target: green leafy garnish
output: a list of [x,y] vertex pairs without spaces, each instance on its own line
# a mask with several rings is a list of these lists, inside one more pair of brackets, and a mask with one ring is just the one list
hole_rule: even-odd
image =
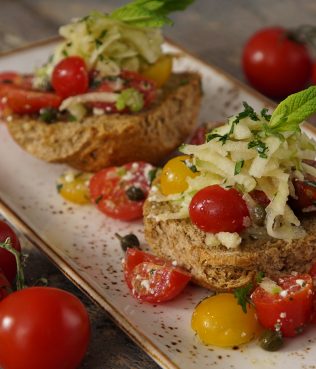
[[151,27],[156,28],[161,27],[164,25],[172,25],[173,22],[168,16],[171,12],[183,10],[187,8],[195,0],[135,0],[117,9],[110,14],[110,19],[111,18],[138,26],[143,27]]
[[272,115],[270,114],[268,114],[268,108],[264,108],[260,111],[262,112],[260,113],[263,118],[268,122],[270,122],[271,118]]
[[268,150],[268,148],[264,142],[259,139],[257,139],[250,142],[249,141],[248,147],[249,149],[254,148],[258,153],[261,158],[267,158],[267,154],[266,153]]
[[251,282],[246,285],[247,286],[236,288],[234,291],[234,296],[237,300],[237,303],[241,306],[244,313],[247,313],[247,304],[249,304],[251,303],[250,296],[253,288],[253,284]]
[[269,127],[272,133],[277,132],[300,132],[300,124],[309,117],[316,112],[316,86],[312,86],[307,89],[289,96],[279,104],[275,110],[272,115],[269,123]]
[[56,189],[58,193],[60,192],[63,187],[63,184],[56,184]]
[[241,161],[236,162],[235,166],[234,175],[236,175],[240,173],[242,168],[244,164],[244,160],[239,160]]
[[158,169],[159,168],[155,168],[151,169],[148,173],[148,177],[150,185],[151,186],[153,182],[156,177]]
[[262,282],[263,278],[265,277],[265,273],[261,271],[259,271],[256,276],[256,281],[258,284]]
[[138,112],[142,109],[144,105],[144,101],[143,96],[139,91],[133,88],[127,88],[120,93],[116,102],[116,106],[117,110],[121,111],[128,107],[131,112]]

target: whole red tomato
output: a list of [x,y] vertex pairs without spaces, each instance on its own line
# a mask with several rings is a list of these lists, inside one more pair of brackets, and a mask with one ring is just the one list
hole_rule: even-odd
[[78,298],[67,292],[59,289],[46,287],[31,287],[12,293],[1,302],[0,307],[0,368],[7,369],[74,369],[78,367],[87,349],[90,333],[90,327],[88,315],[83,305]]
[[285,29],[281,27],[272,27],[260,30],[251,37],[246,44],[243,51],[242,61],[244,73],[251,84],[258,90],[264,94],[273,98],[283,98],[293,93],[303,89],[310,80],[312,72],[312,61],[306,45],[294,40],[291,34]]
[[189,212],[191,221],[199,228],[206,232],[216,233],[221,232],[240,232],[245,228],[244,221],[246,217],[249,217],[249,212],[246,204],[239,192],[235,188],[225,189],[218,185],[211,185],[200,190],[194,195],[189,206]]
[[[8,251],[0,247],[0,268],[7,279],[11,284],[14,280],[16,275],[17,270],[15,256]],[[20,252],[21,248],[19,241],[15,233],[11,227],[5,222],[0,220],[0,243],[4,243],[8,237],[11,243],[11,246],[15,249]]]

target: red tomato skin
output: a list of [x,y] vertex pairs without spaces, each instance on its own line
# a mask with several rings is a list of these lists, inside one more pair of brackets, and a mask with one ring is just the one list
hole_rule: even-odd
[[[295,281],[302,278],[306,283],[305,287],[301,287],[292,294],[288,293],[287,297],[282,297],[278,294],[272,294],[267,292],[260,286],[256,288],[251,297],[256,309],[257,316],[260,323],[264,328],[274,330],[277,323],[281,323],[280,327],[283,337],[293,337],[300,333],[310,320],[312,312],[313,292],[312,277],[305,273],[304,275],[290,276],[284,277],[282,284],[279,280],[279,285],[286,289],[290,286],[295,285]],[[282,319],[282,313],[286,316]]]
[[65,99],[68,97],[85,93],[88,89],[89,85],[89,76],[85,62],[81,57],[75,56],[71,56],[63,59],[56,65],[53,71],[51,81],[53,87],[58,95]]
[[309,273],[312,278],[314,290],[313,293],[313,306],[311,318],[310,322],[316,324],[316,290],[315,292],[316,286],[316,262],[314,262],[311,267],[309,271]]
[[259,190],[254,190],[249,193],[252,198],[256,201],[256,203],[264,207],[268,206],[270,202],[270,201],[264,192]]
[[0,301],[2,300],[12,292],[12,287],[8,280],[2,271],[0,271]]
[[4,369],[76,369],[82,360],[87,349],[90,335],[90,327],[88,315],[82,303],[73,295],[65,291],[48,287],[31,287],[13,293],[4,299],[0,305],[0,366]]
[[253,35],[248,41],[244,47],[242,59],[243,69],[248,81],[258,90],[269,97],[276,98],[283,98],[295,92],[302,90],[310,80],[312,71],[312,61],[306,46],[289,38],[285,29],[281,27],[273,27],[260,30]]
[[293,182],[297,199],[292,199],[293,205],[299,209],[305,209],[309,207],[314,206],[316,202],[316,181],[300,181],[302,180],[295,179]]
[[[16,261],[14,255],[8,251],[0,247],[0,269],[11,284],[12,284],[15,278],[17,269],[16,265]],[[21,252],[21,248],[19,240],[12,228],[4,221],[0,220],[0,242],[3,243],[8,238],[10,238],[11,246],[18,251]]]
[[213,185],[204,188],[196,193],[193,197],[189,206],[189,212],[191,221],[199,228],[206,232],[216,233],[221,232],[240,232],[245,228],[244,223],[244,218],[249,217],[249,212],[246,204],[238,191],[232,188],[228,189],[225,189],[218,185]]
[[3,104],[3,98],[5,98],[5,106],[12,110],[14,113],[21,114],[30,114],[39,112],[43,108],[49,107],[58,108],[61,103],[62,99],[60,97],[53,93],[30,90],[13,85],[9,84],[0,84],[0,98]]
[[[112,167],[106,168],[94,174],[90,181],[90,193],[92,201],[96,204],[99,210],[108,216],[117,219],[125,221],[131,221],[142,218],[144,200],[138,201],[132,201],[127,197],[126,192],[127,189],[137,183],[143,191],[146,198],[149,191],[150,186],[149,182],[144,173],[144,167],[151,165],[143,162],[135,162],[126,164],[120,167]],[[138,168],[134,172],[133,178],[129,180],[124,180],[121,176],[117,174],[119,170],[123,168],[127,172],[133,171],[133,164]]]
[[[128,248],[125,255],[124,264],[124,274],[125,280],[133,296],[141,302],[158,303],[168,301],[175,298],[185,287],[191,279],[191,274],[180,268],[172,265],[170,261],[160,258],[156,256],[137,249]],[[141,283],[145,280],[150,288],[143,288]]]
[[206,136],[207,132],[206,127],[202,126],[200,127],[198,127],[194,133],[190,141],[190,144],[195,145],[200,145],[205,143],[206,141]]

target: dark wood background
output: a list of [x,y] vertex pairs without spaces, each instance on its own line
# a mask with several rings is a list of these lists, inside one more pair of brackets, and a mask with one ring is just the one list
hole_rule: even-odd
[[[196,54],[201,58],[223,69],[242,81],[244,80],[240,62],[242,48],[245,42],[254,31],[260,28],[271,25],[281,25],[288,28],[294,28],[300,25],[316,23],[316,0],[256,0],[198,0],[186,12],[174,14],[173,18],[175,22],[174,27],[165,27],[165,35]],[[117,327],[112,323],[106,312],[96,306],[89,300],[74,286],[42,255],[32,247],[27,247],[26,252],[30,255],[26,272],[29,284],[41,277],[47,278],[50,285],[59,287],[75,293],[84,303],[88,309],[92,324],[92,338],[89,350],[80,368],[107,369],[138,369],[142,368],[153,369],[159,367],[143,352]],[[5,51],[19,47],[29,43],[57,35],[59,26],[68,22],[70,18],[83,16],[92,10],[99,10],[109,12],[116,7],[127,2],[120,0],[76,0],[0,0],[0,51]]]

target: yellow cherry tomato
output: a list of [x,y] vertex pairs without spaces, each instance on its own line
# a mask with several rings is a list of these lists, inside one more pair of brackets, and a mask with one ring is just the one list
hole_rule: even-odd
[[260,326],[257,319],[253,305],[247,305],[247,313],[244,313],[233,294],[229,293],[223,293],[204,299],[194,310],[191,324],[193,329],[204,344],[222,347],[233,347],[248,342],[257,336],[260,332]]
[[77,174],[68,172],[62,175],[58,180],[57,185],[57,189],[59,193],[62,197],[68,201],[78,204],[86,204],[90,202],[89,189],[89,183],[91,175],[87,173],[77,173]]
[[186,190],[188,186],[186,179],[189,177],[193,178],[198,175],[198,173],[189,168],[189,166],[192,162],[190,156],[186,155],[182,155],[174,158],[168,161],[165,165],[162,171],[160,179],[161,192],[165,195],[174,194],[182,192]]
[[155,82],[157,87],[159,88],[164,84],[166,83],[169,78],[172,71],[172,56],[168,55],[164,55],[158,59],[154,64],[150,65],[145,69],[141,72],[142,75],[151,80]]

